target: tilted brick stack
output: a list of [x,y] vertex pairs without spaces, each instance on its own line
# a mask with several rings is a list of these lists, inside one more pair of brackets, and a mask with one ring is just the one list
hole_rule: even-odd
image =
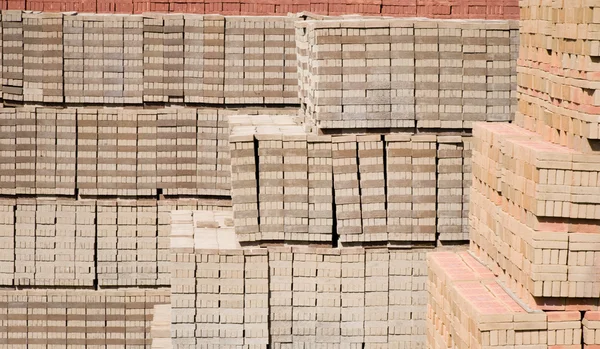
[[[232,166],[232,196],[236,222],[235,228],[243,244],[274,242],[306,242],[328,245],[335,239],[345,246],[370,243],[400,246],[426,245],[434,246],[439,242],[455,243],[466,240],[463,213],[468,201],[466,194],[471,183],[463,172],[470,170],[463,162],[464,144],[470,138],[459,136],[438,136],[434,134],[387,134],[318,136],[310,134],[296,124],[291,116],[238,115],[230,118]],[[445,210],[445,204],[452,205],[452,211]],[[318,192],[328,193],[327,198]]]

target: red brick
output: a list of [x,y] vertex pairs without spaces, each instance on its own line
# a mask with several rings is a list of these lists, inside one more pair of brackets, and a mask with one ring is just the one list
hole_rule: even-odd
[[312,12],[316,14],[329,14],[329,10],[328,5],[327,3],[311,3],[310,6],[310,12]]
[[239,15],[240,13],[240,8],[241,4],[237,2],[236,3],[230,2],[226,2],[222,4],[222,14],[229,15]]
[[223,10],[222,3],[210,3],[206,2],[204,6],[204,13],[209,14],[217,14],[222,12]]
[[451,13],[451,7],[446,5],[435,5],[437,6],[432,6],[432,14],[435,15],[450,15]]
[[[44,7],[48,4],[47,2],[39,1],[30,1],[26,3],[27,7],[27,10],[36,11],[44,11]],[[60,3],[58,3],[59,5],[60,7]]]
[[577,321],[581,320],[581,313],[577,311],[566,311],[550,312],[552,311],[545,313],[547,314],[547,318],[549,322],[575,321]]
[[600,321],[600,311],[588,311],[584,313],[584,318],[591,321]]
[[7,1],[6,4],[6,9],[11,10],[25,10],[25,1]]

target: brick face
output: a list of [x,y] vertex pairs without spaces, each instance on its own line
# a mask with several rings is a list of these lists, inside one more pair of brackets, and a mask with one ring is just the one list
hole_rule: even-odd
[[275,2],[271,0],[250,1],[246,0],[221,1],[203,0],[198,1],[168,0],[70,0],[62,1],[52,0],[20,1],[2,0],[0,9],[15,9],[52,12],[62,12],[71,11],[101,13],[119,13],[168,12],[184,13],[242,15],[278,15],[294,12],[308,11],[326,15],[360,14],[367,15],[381,15],[397,17],[418,17],[457,19],[519,19],[519,14],[518,0],[501,0],[492,2],[484,0],[349,0],[342,1],[334,0],[285,0]]

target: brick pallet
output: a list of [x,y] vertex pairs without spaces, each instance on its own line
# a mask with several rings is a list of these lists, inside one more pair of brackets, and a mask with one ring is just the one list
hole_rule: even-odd
[[136,200],[109,199],[97,200],[85,200],[36,198],[0,199],[0,239],[4,242],[0,251],[0,264],[4,266],[0,278],[1,286],[38,287],[92,287],[97,283],[100,287],[151,286],[168,286],[170,282],[169,258],[170,211],[180,209],[192,209],[231,210],[231,203],[223,200],[199,200],[195,199],[157,200],[142,199]]
[[[236,221],[235,228],[242,243],[265,243],[269,241],[308,242],[329,244],[336,234],[344,245],[371,243],[405,246],[467,240],[466,209],[468,204],[469,164],[463,162],[464,155],[469,155],[464,144],[470,141],[470,137],[428,134],[354,135],[319,136],[308,133],[289,116],[282,115],[270,119],[266,116],[238,115],[230,118],[233,173],[232,182],[232,198]],[[317,190],[330,193],[325,200],[322,194],[317,196]],[[333,221],[336,225],[327,224],[321,218]],[[316,206],[325,211],[307,209]]]
[[317,17],[295,22],[298,52],[299,96],[302,110],[307,122],[321,129],[409,128],[430,129],[454,129],[471,128],[474,121],[510,121],[517,103],[511,94],[512,83],[516,81],[516,70],[511,62],[515,60],[516,50],[514,43],[517,31],[517,22],[507,21],[488,22],[484,21],[451,21],[416,19],[391,19]]
[[175,345],[244,345],[263,348],[267,346],[283,347],[295,344],[315,343],[336,347],[353,347],[367,342],[370,346],[385,345],[405,345],[416,348],[425,336],[425,250],[402,251],[383,248],[378,249],[346,248],[341,249],[280,246],[262,248],[241,248],[233,228],[234,219],[231,212],[177,210],[172,213],[172,252],[175,263],[172,272],[172,302],[173,318],[171,325]]
[[145,290],[135,290],[121,289],[96,291],[92,290],[38,289],[40,290],[0,290],[0,311],[6,318],[3,325],[8,329],[1,341],[3,346],[51,346],[55,347],[78,346],[92,347],[97,346],[114,346],[132,348],[147,348],[153,343],[150,337],[155,306],[159,304],[168,304],[170,297],[168,289]]
[[2,23],[2,71],[3,101],[7,103],[53,103],[113,105],[140,105],[144,103],[183,103],[249,105],[297,105],[296,47],[293,25],[294,17],[243,17],[183,14],[105,15],[66,13],[36,13],[5,10]]
[[[66,195],[135,197],[140,196],[155,196],[159,191],[164,195],[197,195],[230,196],[230,161],[228,137],[228,116],[239,112],[235,110],[183,108],[148,109],[90,108],[53,108],[27,107],[1,109],[0,139],[2,158],[0,169],[3,180],[0,186],[0,195],[35,194],[61,196]],[[260,111],[264,113],[278,114],[278,109]],[[247,113],[258,113],[260,109],[247,109]]]
[[[595,346],[595,321],[598,317],[597,247],[599,240],[596,192],[600,159],[596,152],[597,120],[591,116],[597,114],[593,71],[597,68],[598,42],[595,28],[599,22],[596,4],[550,4],[524,0],[521,4],[521,45],[518,63],[518,106],[514,124],[476,123],[473,128],[472,149],[472,184],[470,196],[470,253],[434,253],[429,256],[429,291],[428,346],[436,348],[458,348],[531,344],[551,348],[563,347],[582,348]],[[497,75],[486,83],[504,86],[499,94],[487,94],[487,113],[509,110],[496,98],[509,96],[506,85],[513,80],[506,78],[510,65],[501,61],[486,64]],[[494,41],[514,43],[513,38],[495,32]],[[538,316],[534,323],[524,325],[525,316]]]

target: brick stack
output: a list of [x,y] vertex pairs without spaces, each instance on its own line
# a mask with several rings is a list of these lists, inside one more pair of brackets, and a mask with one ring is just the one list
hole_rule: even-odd
[[224,80],[224,96],[238,104],[242,103],[244,87],[243,81],[244,77],[244,34],[245,22],[244,17],[235,17],[225,22],[227,35],[225,35],[225,59],[234,63],[231,66],[226,68]]
[[116,182],[113,177],[116,173],[117,169],[118,149],[118,140],[119,110],[115,109],[98,110],[97,123],[98,123],[97,134],[98,141],[97,146],[98,161],[97,166],[97,195],[106,195],[111,192],[115,192],[118,190]]
[[311,136],[309,135],[307,139],[308,143],[307,147],[308,165],[308,232],[310,241],[327,241],[331,240],[331,227],[333,224],[333,212],[335,209],[333,201],[333,165],[331,137],[327,136]]
[[[192,309],[196,307],[195,301],[196,283],[191,281],[198,276],[198,284],[200,293],[207,293],[205,288],[203,291],[201,280],[202,272],[207,273],[208,271],[198,271],[198,275],[196,275],[196,266],[195,255],[190,251],[193,251],[193,230],[186,229],[188,224],[193,224],[192,212],[182,210],[171,216],[170,212],[168,213],[171,217],[171,261],[174,262],[171,271],[172,276],[171,287],[171,307],[173,311],[169,321],[171,332],[169,338],[173,337],[172,342],[175,346],[194,346],[196,343],[194,336],[195,331],[194,320],[195,311]],[[199,314],[198,322],[204,322],[201,315]],[[211,303],[215,303],[208,300],[206,304]]]
[[[293,35],[286,38],[286,32],[290,26],[291,21],[286,20],[281,22],[265,21],[264,43],[264,82],[263,86],[264,90],[263,94],[265,104],[274,103],[285,103],[284,90],[279,91],[279,85],[283,84],[285,90],[286,85],[286,81],[284,81],[287,68],[285,63],[288,40],[294,41]],[[295,54],[295,44],[294,49],[290,53]],[[292,28],[292,34],[294,33]]]
[[516,108],[512,105],[511,92],[511,84],[513,79],[512,75],[514,71],[512,68],[511,60],[514,56],[510,49],[515,47],[511,41],[512,29],[509,25],[502,23],[497,24],[488,24],[486,34],[487,72],[487,77],[486,116],[488,121],[511,121],[507,117]]
[[164,31],[165,27],[163,15],[149,15],[144,17],[143,36],[144,47],[143,54],[144,60],[143,64],[144,70],[143,76],[144,86],[144,90],[143,98],[144,102],[165,102],[164,81],[164,60],[165,44],[164,46],[165,36]]
[[472,185],[472,152],[473,142],[472,137],[463,137],[463,178],[462,185],[463,189],[462,206],[462,230],[463,236],[469,236],[470,226],[469,219],[470,195],[471,191],[470,189]]
[[4,325],[11,330],[6,333],[4,339],[12,345],[29,346],[112,346],[139,348],[149,347],[151,343],[150,336],[152,319],[155,305],[169,303],[169,293],[165,290],[47,290],[2,290],[0,295],[1,303],[0,313],[7,317]]
[[[104,81],[104,33],[105,21],[97,16],[89,15],[83,16],[83,36],[82,40],[83,52],[83,64],[82,71],[83,78],[82,82],[83,86],[83,93],[81,102],[86,103],[103,103],[104,99],[103,95]],[[110,27],[107,22],[107,30]]]
[[404,242],[412,241],[412,146],[410,140],[412,135],[408,134],[394,134],[385,136],[386,148],[386,167],[387,207],[388,241],[398,244]]
[[308,124],[313,124],[322,129],[401,128],[438,129],[454,129],[471,128],[472,121],[507,121],[511,119],[511,105],[517,103],[511,96],[511,84],[516,74],[511,63],[516,47],[511,40],[517,22],[504,21],[488,25],[485,21],[458,21],[448,22],[437,20],[359,19],[314,18],[304,21],[297,21],[298,66],[300,85],[299,98]]
[[163,349],[172,348],[171,331],[171,304],[158,304],[154,306],[153,312],[153,316],[150,328],[151,348],[156,349],[162,348]]
[[16,216],[15,215],[16,203],[14,199],[5,199],[0,202],[0,239],[1,243],[0,256],[0,262],[2,273],[0,273],[0,282],[4,285],[13,285],[15,266],[15,238],[14,229]]
[[365,241],[378,241],[387,240],[386,190],[384,160],[383,150],[385,145],[380,135],[374,135],[370,136],[361,136],[357,137],[358,149],[357,157],[359,161],[358,171],[360,176],[362,222],[364,238]]
[[309,237],[308,225],[309,227],[308,170],[308,146],[305,134],[296,135],[292,134],[284,134],[282,151],[285,156],[283,160],[283,228],[285,240],[307,240]]
[[438,33],[439,31],[438,45],[439,51],[444,53],[439,58],[439,123],[442,128],[463,128],[461,120],[463,111],[463,89],[462,80],[464,59],[463,54],[462,28],[457,28],[453,23],[440,21],[438,24]]
[[[241,115],[231,118],[233,168],[245,169],[245,173],[239,174],[234,169],[232,177],[234,211],[240,212],[238,217],[252,220],[252,224],[236,225],[236,229],[243,244],[291,241],[299,241],[324,244],[332,239],[346,245],[369,243],[409,246],[416,244],[434,245],[440,242],[457,242],[466,240],[467,227],[466,210],[469,200],[468,191],[470,166],[468,162],[463,163],[463,156],[470,156],[469,148],[464,146],[469,137],[428,134],[354,135],[318,136],[308,134],[293,122],[293,117],[281,115],[270,120],[264,116]],[[290,224],[296,218],[309,220],[300,224]],[[316,193],[323,190],[330,191],[326,198]],[[250,230],[260,231],[261,235],[252,237]],[[310,209],[318,204],[322,210]],[[308,184],[308,192],[303,190]],[[326,223],[330,219],[334,225]]]
[[77,116],[75,110],[72,109],[68,110],[56,110],[56,173],[55,184],[56,188],[55,193],[61,195],[68,195],[75,192],[76,181],[77,155],[77,140],[75,136],[77,133]]
[[342,310],[340,306],[342,301],[341,296],[341,268],[342,256],[340,250],[332,249],[324,249],[322,258],[317,263],[317,289],[316,298],[316,321],[320,322],[321,326],[316,326],[315,339],[316,343],[328,343],[322,345],[340,345],[341,340],[340,336],[341,332],[341,314]]
[[441,126],[439,113],[440,103],[440,68],[439,31],[437,22],[427,21],[416,21],[414,25],[415,44],[414,48],[415,60],[415,118],[417,127],[428,128],[435,128]]
[[[95,278],[94,261],[94,256],[88,253],[93,249],[94,233],[89,229],[93,224],[93,208],[82,203],[74,206],[72,202],[40,201],[36,203],[20,199],[17,205],[16,221],[12,227],[16,246],[19,250],[15,256],[15,284],[27,286],[46,286],[50,285],[71,286],[91,286]],[[29,257],[23,253],[30,253]]]
[[581,321],[583,334],[583,348],[590,348],[596,345],[600,342],[600,338],[598,336],[598,330],[600,330],[600,313],[597,311],[587,311],[584,316],[583,320]]
[[438,136],[437,163],[438,178],[437,183],[437,230],[440,241],[453,241],[468,240],[468,236],[463,233],[463,221],[462,219],[464,188],[470,188],[463,186],[463,141],[460,136]]
[[[3,156],[0,172],[4,180],[0,187],[0,195],[28,194],[51,195],[93,195],[126,196],[130,197],[156,195],[159,189],[163,195],[196,195],[229,196],[231,189],[231,167],[229,149],[228,121],[229,115],[241,113],[234,109],[225,111],[216,109],[174,108],[136,110],[111,108],[57,108],[41,107],[6,108],[2,110],[3,119],[0,134],[1,151]],[[271,113],[275,115],[282,110],[244,109],[243,114]]]
[[334,180],[334,187],[335,205],[337,225],[337,232],[342,242],[358,242],[363,240],[361,201],[361,196],[358,172],[358,161],[356,136],[332,137],[333,178]]
[[412,237],[413,241],[436,241],[436,179],[436,136],[432,135],[415,135],[411,137],[412,149],[412,185],[413,189],[412,194]]
[[[232,170],[230,153],[229,132],[229,116],[239,113],[233,110],[219,110],[216,125],[216,146],[217,155],[216,164],[216,175],[215,195],[224,196],[231,196],[231,176]],[[276,115],[278,111],[271,111]],[[255,111],[258,113],[262,113],[262,111]],[[270,112],[266,110],[263,112]]]
[[216,193],[218,179],[216,171],[218,158],[218,114],[217,110],[198,110],[196,147],[196,186],[197,190],[209,193]]
[[[282,104],[298,104],[298,79],[297,58],[297,54],[295,38],[295,30],[293,18],[288,17],[283,23],[284,55],[284,69],[283,92]],[[278,28],[278,23],[276,22],[273,24]]]
[[8,103],[23,102],[122,105],[140,105],[144,103],[187,103],[247,105],[297,105],[297,96],[296,51],[293,17],[258,17],[244,18],[204,15],[149,14],[142,16],[57,14],[23,13],[19,11],[6,11],[3,22],[3,84],[6,88],[2,99]]
[[42,16],[30,14],[23,14],[23,101],[28,102],[63,102],[63,81],[62,77],[63,67],[63,16],[59,14],[46,14]]
[[232,158],[231,162],[232,190],[231,188],[234,217],[234,226],[241,242],[249,241],[253,241],[260,236],[259,223],[258,191],[257,190],[259,185],[257,181],[256,170],[257,165],[254,153],[254,138],[246,134],[238,134],[232,130],[230,137],[230,146]]
[[171,103],[182,103],[184,94],[184,19],[183,15],[170,15],[164,17],[164,29],[163,66],[162,72],[163,76],[165,101]]
[[268,252],[269,282],[269,290],[270,294],[269,303],[269,323],[271,342],[274,347],[283,347],[292,345],[292,323],[293,319],[292,296],[292,291],[293,269],[292,270],[293,256],[291,247],[274,247]]
[[231,210],[230,203],[222,200],[151,200],[147,199],[131,200],[77,200],[65,198],[31,198],[5,199],[0,202],[1,223],[0,228],[0,239],[5,242],[1,251],[0,261],[5,267],[0,279],[3,287],[22,286],[90,287],[97,284],[101,287],[116,287],[135,286],[140,287],[169,285],[170,280],[169,259],[169,238],[171,234],[169,212],[178,209],[190,209]]
[[[472,144],[472,184],[470,198],[471,254],[433,253],[429,260],[430,299],[429,316],[429,345],[433,347],[469,347],[533,344],[545,347],[585,347],[594,345],[599,292],[597,270],[598,225],[596,191],[600,157],[595,152],[597,122],[592,116],[597,114],[592,84],[597,46],[594,29],[596,6],[591,4],[542,4],[526,0],[521,3],[522,24],[518,82],[519,102],[514,124],[474,123]],[[492,51],[499,60],[489,61],[491,43],[514,43],[512,33],[508,36],[496,23],[486,37],[488,60],[487,69],[494,71],[495,78],[487,81],[487,114],[504,113],[510,108],[499,100],[509,95],[507,85],[513,81],[505,76],[511,68],[506,51]],[[489,84],[503,86],[490,94]],[[530,324],[526,318],[534,315],[539,319]],[[480,325],[466,327],[466,323]]]
[[83,16],[65,15],[63,18],[63,65],[64,103],[83,103],[83,90],[84,55],[83,46]]
[[124,39],[123,48],[124,55],[123,56],[123,98],[122,103],[127,104],[141,104],[143,101],[143,79],[144,75],[143,60],[144,44],[143,46],[144,32],[144,23],[143,18],[134,16],[125,16],[123,19],[123,35]]
[[[240,235],[240,241],[248,242],[266,240],[284,240],[285,229],[283,209],[285,196],[283,187],[284,171],[283,158],[283,135],[295,136],[304,134],[302,128],[294,124],[290,118],[279,116],[275,117],[267,115],[241,115],[229,120],[231,127],[230,143],[232,156],[232,198],[236,203],[234,212],[236,231]],[[290,230],[295,224],[295,220],[288,220]],[[308,219],[307,211],[303,216]],[[292,148],[290,155],[295,151]]]
[[390,127],[397,128],[415,127],[415,55],[415,34],[413,22],[409,20],[403,21],[398,20],[390,22],[390,34],[392,39],[390,46],[390,102],[391,106],[390,123]]
[[57,162],[56,143],[57,136],[56,131],[57,129],[56,120],[57,122],[56,113],[52,110],[39,109],[35,111],[36,121],[36,127],[35,132],[36,136],[35,153],[36,157],[35,168],[35,194],[53,194],[56,187],[56,166]]
[[[197,140],[197,126],[198,122],[205,121],[198,118],[197,110],[191,109],[181,109],[177,111],[177,127],[176,131],[177,137],[177,180],[177,194],[182,195],[197,194],[196,184],[197,174],[197,153],[198,149]],[[216,159],[215,153],[212,157]]]
[[[243,34],[244,45],[243,62],[243,77],[242,84],[243,88],[241,101],[238,97],[233,99],[226,98],[226,103],[237,104],[260,104],[264,103],[264,94],[265,78],[264,74],[265,52],[265,20],[261,17],[244,17]],[[227,63],[229,60],[226,55]],[[228,66],[226,63],[226,72]],[[229,84],[225,83],[227,88]]]
[[292,247],[293,256],[292,269],[292,319],[291,323],[292,331],[292,343],[315,343],[317,338],[317,271],[319,262],[321,262],[320,257],[314,250],[305,250]]
[[[505,275],[521,297],[595,297],[592,278],[586,275],[590,266],[596,265],[594,261],[586,262],[579,259],[593,250],[595,228],[591,220],[597,219],[594,213],[595,201],[590,194],[595,184],[594,162],[600,160],[596,155],[584,155],[573,150],[544,141],[540,136],[514,125],[477,125],[475,129],[475,139],[473,171],[474,179],[472,195],[473,247],[484,260],[492,265],[494,270]],[[495,230],[495,222],[503,222],[503,231]],[[510,251],[518,251],[522,256],[520,260],[513,257]],[[544,250],[552,251],[550,256],[544,258]],[[519,166],[526,166],[530,172],[521,171]],[[524,245],[520,248],[515,241],[523,241]],[[507,242],[505,236],[509,236],[513,239]],[[486,218],[490,214],[492,219]]]
[[179,210],[172,213],[171,252],[175,264],[172,270],[172,304],[173,314],[171,325],[174,343],[180,346],[195,345],[245,345],[253,347],[303,345],[314,343],[325,346],[353,347],[364,343],[374,347],[407,345],[416,348],[423,342],[425,333],[425,250],[398,251],[385,248],[374,249],[352,248],[318,248],[294,246],[270,246],[266,248],[240,248],[232,225],[233,213],[219,214],[213,211],[191,211]]
[[464,119],[468,120],[466,124],[471,127],[473,121],[486,121],[487,104],[486,100],[487,94],[487,67],[486,42],[487,32],[484,26],[471,24],[462,29],[463,53],[463,94],[462,98]]
[[[428,256],[429,278],[428,287],[429,295],[427,332],[428,346],[435,348],[467,348],[483,346],[498,347],[505,345],[537,345],[548,347],[548,317],[544,312],[532,310],[519,304],[503,287],[494,280],[494,275],[484,266],[466,252],[459,254],[448,252],[436,252]],[[459,322],[452,321],[460,318]]]
[[[103,69],[102,74],[103,104],[124,104],[125,60],[125,46],[129,46],[129,40],[125,45],[124,21],[124,17],[120,17],[114,16],[104,22],[104,27],[102,31],[103,44],[102,57]],[[138,38],[127,36],[131,39],[132,47],[136,46]]]
[[[515,120],[518,125],[541,135],[545,141],[565,146],[586,153],[596,151],[599,128],[595,115],[598,113],[597,90],[593,82],[597,80],[596,72],[598,65],[596,58],[598,54],[598,40],[595,36],[595,27],[600,21],[596,4],[561,4],[552,9],[559,17],[555,18],[549,15],[550,6],[526,2],[522,5],[523,23],[521,34],[519,61],[519,107]],[[544,25],[549,29],[544,31],[536,29],[538,25]],[[539,83],[555,79],[545,87]],[[535,11],[542,11],[540,17],[533,16]],[[574,10],[576,14],[568,16]]]
[[27,107],[16,112],[16,137],[15,160],[16,180],[15,184],[17,193],[28,194],[35,194],[36,187],[35,182],[37,154],[37,149],[36,145],[37,141],[37,130],[35,109]]
[[284,15],[289,12],[295,12],[310,11],[322,14],[336,15],[353,14],[359,13],[365,15],[381,15],[399,17],[422,17],[452,19],[468,18],[489,19],[519,19],[518,1],[508,0],[491,3],[474,0],[454,0],[450,1],[430,0],[416,0],[397,2],[386,0],[375,0],[358,2],[350,0],[339,2],[327,0],[318,0],[299,2],[287,0],[276,3],[266,1],[250,2],[246,0],[221,2],[192,1],[184,2],[174,0],[170,1],[158,0],[119,0],[103,1],[93,0],[89,1],[71,0],[60,2],[49,0],[28,1],[20,0],[3,0],[1,9],[23,9],[37,11],[71,11],[109,13],[140,13],[150,11],[158,12],[193,13],[225,13],[231,15]]
[[1,117],[0,118],[0,154],[1,158],[0,163],[0,189],[4,194],[11,195],[16,195],[16,172],[15,170],[16,164],[14,160],[16,156],[16,128],[17,123],[16,118],[16,110],[8,108],[0,110]]
[[265,134],[257,136],[259,161],[258,166],[257,190],[259,200],[258,209],[260,220],[260,235],[262,239],[269,240],[281,240],[285,238],[284,223],[284,205],[283,154],[282,134]]
[[2,91],[3,99],[18,101],[23,101],[23,48],[23,40],[24,42],[22,15],[22,11],[3,11],[2,16]]
[[203,82],[203,64],[204,42],[204,30],[203,17],[186,15],[184,18],[184,27],[183,31],[184,39],[184,90],[186,91],[184,99],[185,103],[194,103],[201,102],[203,96],[200,86]]
[[226,19],[222,16],[212,15],[204,16],[203,23],[203,29],[204,37],[203,48],[204,52],[203,57],[203,79],[204,91],[202,101],[203,103],[218,104],[224,104],[225,64],[225,52],[226,44],[225,39],[226,35],[225,30]]

